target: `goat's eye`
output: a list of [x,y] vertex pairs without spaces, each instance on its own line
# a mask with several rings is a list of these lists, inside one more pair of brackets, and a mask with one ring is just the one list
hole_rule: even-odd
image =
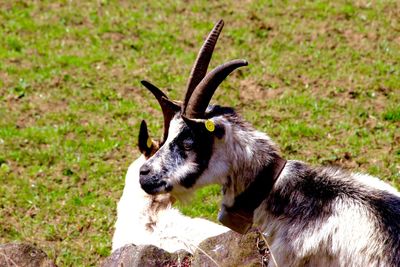
[[184,150],[188,151],[191,150],[192,150],[193,146],[193,140],[192,140],[186,139],[188,140],[184,140],[182,143]]

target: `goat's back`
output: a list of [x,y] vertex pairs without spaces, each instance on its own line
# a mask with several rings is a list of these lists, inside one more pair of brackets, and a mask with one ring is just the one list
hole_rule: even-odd
[[256,211],[256,220],[269,235],[272,251],[280,266],[400,266],[400,193],[377,178],[360,174],[354,174],[335,168],[312,168],[300,162],[294,161],[289,161],[267,199]]

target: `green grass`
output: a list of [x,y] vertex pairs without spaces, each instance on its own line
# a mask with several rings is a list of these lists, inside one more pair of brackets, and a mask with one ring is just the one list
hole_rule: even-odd
[[[166,90],[171,98],[182,99],[185,88],[186,79],[204,37],[219,18],[223,18],[226,23],[210,67],[234,58],[246,58],[251,65],[230,76],[217,92],[213,102],[236,107],[257,129],[267,132],[280,147],[285,158],[304,160],[312,164],[337,164],[355,171],[366,172],[378,176],[399,188],[400,184],[400,41],[399,37],[400,7],[398,1],[335,1],[263,1],[211,3],[204,1],[187,2],[179,1],[158,2],[106,1],[39,1],[0,1],[0,132],[0,242],[25,241],[38,244],[61,266],[94,266],[109,254],[116,212],[116,203],[122,192],[126,168],[138,155],[136,141],[140,120],[146,118],[153,136],[161,135],[161,112],[155,100],[138,82],[142,79],[148,79]],[[185,214],[216,219],[220,195],[218,186],[199,191],[191,205],[178,205]]]

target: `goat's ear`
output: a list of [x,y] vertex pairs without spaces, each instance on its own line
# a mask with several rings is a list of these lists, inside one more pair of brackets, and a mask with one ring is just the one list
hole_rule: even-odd
[[220,139],[224,136],[225,132],[224,126],[219,124],[217,124],[211,119],[206,119],[208,120],[202,119],[192,119],[182,115],[182,118],[188,126],[191,129],[196,133],[207,133]]
[[140,128],[138,140],[138,145],[140,152],[146,156],[146,157],[150,157],[154,148],[155,145],[153,140],[149,136],[146,122],[143,119],[140,126]]

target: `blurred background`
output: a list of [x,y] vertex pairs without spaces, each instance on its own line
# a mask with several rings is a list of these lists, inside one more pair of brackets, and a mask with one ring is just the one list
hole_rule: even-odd
[[[164,89],[172,99],[183,99],[187,78],[200,46],[215,22],[221,18],[226,22],[211,62],[211,68],[232,59],[243,58],[249,60],[249,66],[233,73],[219,88],[211,103],[233,106],[259,130],[267,133],[280,147],[286,159],[298,159],[314,164],[334,164],[359,172],[366,172],[379,177],[400,188],[400,1],[223,1],[10,1],[0,1],[0,243],[23,241],[38,244],[59,266],[93,266],[110,254],[111,240],[116,214],[116,204],[122,193],[125,173],[129,164],[140,155],[136,147],[140,120],[147,119],[153,137],[161,136],[162,114],[153,96],[139,84],[145,78]],[[212,186],[198,192],[189,204],[178,203],[178,207],[187,215],[216,219],[221,188]]]

